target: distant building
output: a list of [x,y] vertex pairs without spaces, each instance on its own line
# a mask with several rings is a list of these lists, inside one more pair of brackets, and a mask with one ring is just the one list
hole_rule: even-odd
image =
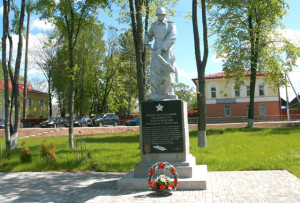
[[300,99],[300,95],[298,95],[298,96],[294,98],[290,103],[289,101],[289,108],[292,109],[296,110],[300,110],[300,105],[299,101]]
[[[250,99],[250,72],[247,72],[247,80],[244,86],[242,86],[238,89],[235,88],[235,83],[234,79],[225,80],[225,74],[223,71],[218,73],[212,74],[205,76],[206,82],[206,111],[207,117],[226,117],[230,118],[235,117],[245,117],[248,115],[248,111]],[[278,117],[274,120],[280,120],[281,110],[281,102],[278,90],[273,90],[275,89],[265,83],[264,78],[264,73],[258,71],[257,75],[255,93],[255,116],[268,116],[273,115]],[[194,79],[193,80],[196,85],[198,85],[198,78]]]
[[[27,113],[26,117],[27,119],[31,119],[48,118],[48,94],[43,92],[38,91],[30,88],[27,88],[27,109],[26,113]],[[0,81],[0,97],[4,104],[0,106],[0,119],[4,119],[4,114],[5,110],[4,103],[4,80]],[[20,116],[22,120],[23,110],[23,92],[24,86],[23,84],[19,84],[20,100]],[[12,85],[10,81],[9,83],[9,88],[10,92],[12,89]]]

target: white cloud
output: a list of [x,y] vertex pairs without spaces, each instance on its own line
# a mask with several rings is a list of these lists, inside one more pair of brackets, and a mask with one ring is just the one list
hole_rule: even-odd
[[3,6],[1,6],[0,9],[0,16],[3,16]]
[[290,40],[292,40],[290,41],[298,46],[300,46],[300,31],[293,30],[289,29],[285,29],[280,31],[283,35],[286,38]]
[[44,20],[37,19],[35,20],[34,20],[31,26],[32,31],[34,29],[35,29],[48,31],[53,29],[54,27],[54,25],[53,24],[49,22]]
[[216,56],[218,55],[214,55],[211,59],[212,61],[217,62],[221,62],[225,61],[225,58],[219,57]]
[[188,74],[185,70],[182,69],[178,70],[178,74],[180,78],[183,77],[183,78],[187,78],[191,79],[197,77],[197,72],[195,71],[189,73]]
[[43,71],[39,68],[31,68],[28,70],[28,74],[33,75],[39,74],[43,74]]

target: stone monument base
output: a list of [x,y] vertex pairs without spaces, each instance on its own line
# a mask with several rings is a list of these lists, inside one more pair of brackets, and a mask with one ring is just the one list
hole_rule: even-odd
[[[181,178],[179,172],[179,184],[177,188],[177,190],[183,191],[188,190],[205,190],[206,188],[207,174],[207,165],[196,165],[192,167],[193,173],[193,177],[189,178]],[[120,179],[117,183],[118,189],[124,189],[145,190],[149,190],[147,183],[147,178],[138,178],[134,177],[134,171],[131,171]]]
[[[133,171],[129,173],[120,179],[117,184],[119,189],[136,189],[145,190],[149,189],[148,184],[149,169],[157,162],[167,162],[175,167],[179,177],[177,190],[206,190],[207,169],[207,165],[196,165],[195,157],[189,153],[189,133],[187,117],[187,106],[185,101],[179,100],[163,100],[161,101],[146,101],[141,103],[140,118],[140,130],[141,162],[136,165]],[[151,179],[154,180],[159,175],[164,174],[172,179],[173,177],[170,171],[157,170]]]

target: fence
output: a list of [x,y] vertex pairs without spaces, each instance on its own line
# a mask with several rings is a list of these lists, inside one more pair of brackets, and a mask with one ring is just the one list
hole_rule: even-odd
[[[243,123],[248,121],[248,117],[246,116],[231,116],[229,117],[207,117],[206,120],[208,124],[219,123]],[[266,122],[283,121],[287,121],[287,116],[285,115],[269,115],[267,116],[255,116],[254,121],[255,122]],[[300,121],[300,114],[291,114],[290,117],[290,121]],[[188,119],[188,123],[191,124],[197,124],[198,122],[198,117],[189,117]]]

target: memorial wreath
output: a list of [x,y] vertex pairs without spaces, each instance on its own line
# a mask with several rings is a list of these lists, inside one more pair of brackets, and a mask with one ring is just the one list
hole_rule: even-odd
[[[149,171],[148,182],[149,189],[152,190],[159,192],[166,192],[174,190],[176,190],[177,187],[179,183],[178,180],[178,174],[176,171],[175,167],[167,162],[157,162],[151,167]],[[152,181],[152,178],[156,171],[161,169],[165,170],[169,170],[170,172],[173,176],[174,180],[172,181],[169,177],[165,175],[161,175],[156,178],[155,181]]]

